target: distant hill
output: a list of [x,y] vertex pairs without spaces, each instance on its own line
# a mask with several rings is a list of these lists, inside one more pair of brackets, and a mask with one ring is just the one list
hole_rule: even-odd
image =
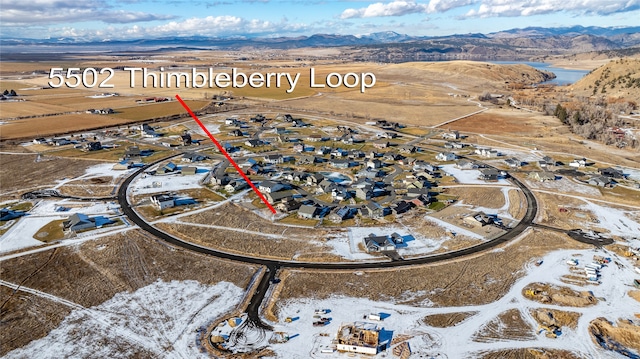
[[640,103],[640,59],[623,58],[623,59],[614,60],[592,71],[571,87],[572,92],[576,94],[591,96],[592,95],[601,95],[614,98],[623,98]]

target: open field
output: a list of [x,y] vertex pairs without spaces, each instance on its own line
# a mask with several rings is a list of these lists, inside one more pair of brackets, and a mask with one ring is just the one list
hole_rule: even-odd
[[[160,279],[164,281],[181,280],[196,280],[202,284],[210,285],[223,281],[231,282],[242,288],[246,288],[255,269],[251,266],[224,261],[171,247],[140,232],[130,231],[125,234],[115,235],[84,243],[76,247],[65,247],[4,261],[0,269],[0,279],[48,293],[86,307],[98,305],[124,291],[134,291]],[[1,314],[3,336],[1,356],[11,349],[20,347],[47,334],[50,329],[57,326],[68,311],[56,302],[40,299],[30,299],[41,306],[33,307],[23,305],[21,298],[32,298],[18,292],[4,297],[5,303]],[[38,319],[37,314],[47,315]],[[45,325],[40,321],[46,318]],[[3,323],[10,321],[10,326]]]
[[[399,304],[419,305],[427,299],[437,306],[464,306],[491,303],[505,294],[513,282],[523,274],[522,269],[523,264],[536,257],[555,249],[578,248],[589,248],[588,246],[572,241],[565,235],[560,235],[552,232],[535,230],[531,232],[523,239],[500,250],[491,251],[482,255],[456,261],[452,263],[388,270],[369,270],[356,272],[350,271],[339,272],[337,271],[285,270],[290,273],[281,292],[275,301],[283,301],[288,299],[309,297],[326,298],[333,295],[381,300],[392,298]],[[381,281],[379,276],[384,276],[385,280]],[[402,301],[403,296],[409,298]]]
[[501,188],[493,187],[453,187],[448,189],[447,194],[459,197],[458,201],[468,205],[499,209],[506,204],[505,197]]
[[55,182],[64,178],[75,177],[84,174],[86,168],[93,165],[99,164],[100,162],[75,159],[41,156],[39,160],[36,154],[32,156],[22,155],[10,155],[4,154],[1,156],[3,169],[0,173],[0,183],[2,183],[2,194],[18,195],[41,186],[50,185]]

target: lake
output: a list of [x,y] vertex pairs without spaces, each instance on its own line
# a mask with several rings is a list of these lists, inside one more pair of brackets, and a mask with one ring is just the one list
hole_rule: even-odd
[[550,84],[565,85],[572,84],[576,82],[590,71],[584,70],[578,70],[568,69],[553,67],[549,64],[540,62],[509,61],[492,61],[492,63],[499,64],[525,64],[533,67],[539,70],[544,70],[552,72],[556,75],[555,79],[548,81],[542,83],[545,84]]

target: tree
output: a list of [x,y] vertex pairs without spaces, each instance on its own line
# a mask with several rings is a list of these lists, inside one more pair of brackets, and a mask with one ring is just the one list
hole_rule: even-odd
[[567,113],[566,109],[559,104],[556,106],[555,113],[554,113],[557,118],[561,120],[561,122],[566,123],[567,117],[568,116]]

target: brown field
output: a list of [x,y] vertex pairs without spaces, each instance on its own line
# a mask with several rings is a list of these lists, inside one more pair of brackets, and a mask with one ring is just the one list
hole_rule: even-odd
[[[187,113],[180,103],[176,101],[169,102],[165,102],[152,104],[135,105],[137,106],[121,108],[114,114],[108,116],[116,118],[131,120],[142,120]],[[185,102],[192,111],[196,111],[208,104],[208,101],[197,101],[185,100]]]
[[489,352],[477,353],[481,356],[477,358],[486,359],[583,359],[581,355],[564,350],[556,349],[532,348],[525,348],[521,349],[511,349]]
[[447,194],[459,197],[458,201],[471,206],[480,206],[490,208],[501,208],[506,204],[505,197],[501,189],[496,187],[466,187],[468,188],[461,187],[452,187],[448,189]]
[[[523,273],[523,264],[554,249],[581,248],[590,248],[585,245],[571,240],[566,236],[547,231],[534,230],[516,244],[504,247],[504,251],[493,251],[477,256],[443,264],[386,270],[372,270],[360,271],[365,274],[356,276],[353,271],[349,271],[285,270],[290,274],[283,282],[283,289],[277,297],[272,297],[270,310],[274,310],[275,302],[290,299],[311,297],[320,299],[335,295],[383,300],[390,298],[401,298],[403,293],[412,292],[416,297],[399,304],[417,305],[426,299],[433,301],[435,306],[450,306],[477,305],[490,303],[502,297]],[[386,276],[384,281],[379,281],[380,275]],[[439,295],[426,294],[435,290]],[[493,265],[487,266],[488,261]]]
[[[256,268],[247,265],[230,262],[171,247],[160,241],[146,237],[144,233],[135,230],[83,243],[76,247],[65,247],[8,260],[0,268],[0,279],[49,293],[87,307],[98,305],[122,291],[133,291],[159,280],[196,280],[204,284],[211,285],[223,280],[231,282],[242,288],[246,288]],[[4,304],[0,313],[3,336],[1,343],[0,355],[44,336],[52,329],[56,327],[68,312],[67,307],[61,307],[58,303],[17,292],[13,294],[2,289]],[[38,306],[28,306],[30,302]]]
[[508,213],[515,219],[519,220],[523,218],[526,213],[526,200],[521,190],[513,189],[508,190],[509,202],[509,206]]
[[[325,254],[329,251],[328,247],[319,243],[308,236],[300,237],[274,238],[238,231],[204,227],[179,223],[159,223],[155,225],[160,229],[193,243],[229,252],[248,254],[268,258],[286,259],[291,260],[303,255],[305,259],[311,260],[315,259],[322,261],[326,260]],[[260,228],[252,230],[268,233]],[[247,220],[236,219],[247,224]],[[339,259],[335,256],[334,260]]]
[[504,340],[521,340],[523,341],[535,339],[535,328],[532,328],[523,318],[519,310],[514,308],[503,312],[482,326],[480,330],[473,335],[473,340],[477,342],[489,343]]
[[56,180],[60,180],[64,178],[75,177],[84,174],[86,168],[102,162],[73,159],[42,156],[39,162],[35,162],[37,155],[30,156],[26,155],[8,155],[4,154],[0,156],[2,165],[2,171],[0,171],[0,181],[3,195],[18,195],[42,186],[54,184]]
[[456,313],[439,314],[429,315],[424,318],[424,323],[430,326],[440,328],[445,328],[454,326],[462,322],[468,318],[478,313],[479,312],[458,312]]

